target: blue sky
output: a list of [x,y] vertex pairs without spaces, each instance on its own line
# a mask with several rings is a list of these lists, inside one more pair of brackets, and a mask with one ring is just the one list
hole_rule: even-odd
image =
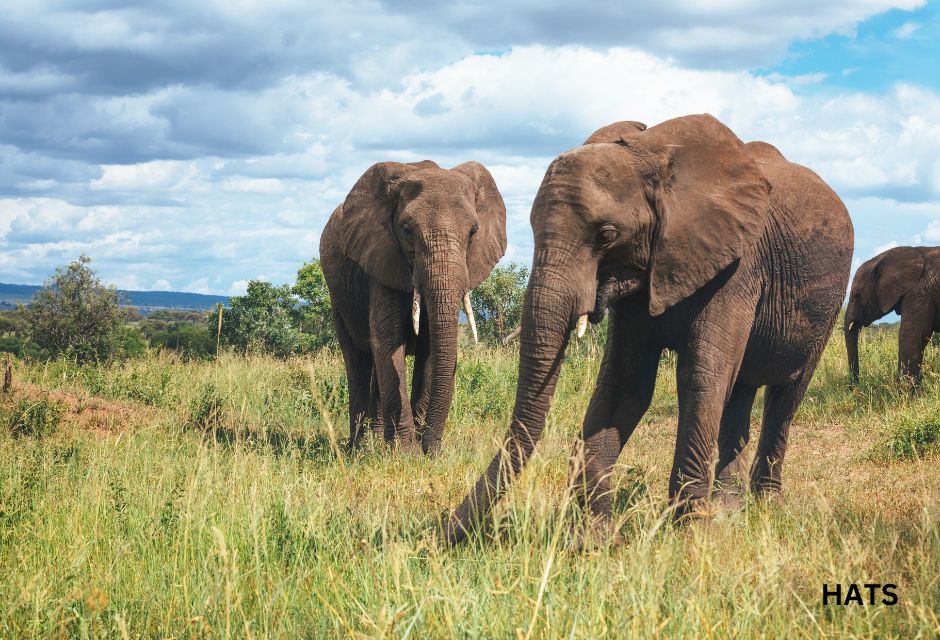
[[375,161],[432,159],[447,167],[473,158],[489,166],[507,203],[510,224],[507,260],[529,263],[532,244],[528,218],[532,197],[550,160],[611,121],[630,119],[652,124],[685,113],[711,112],[747,140],[764,139],[826,179],[845,200],[856,226],[856,264],[895,244],[940,244],[940,8],[922,0],[788,0],[582,4],[557,0],[504,0],[498,3],[349,0],[342,3],[293,0],[220,0],[126,3],[119,0],[0,0],[0,282],[39,283],[56,267],[86,252],[104,279],[121,287],[238,294],[252,277],[290,283],[302,262],[316,255],[321,227],[360,174]]

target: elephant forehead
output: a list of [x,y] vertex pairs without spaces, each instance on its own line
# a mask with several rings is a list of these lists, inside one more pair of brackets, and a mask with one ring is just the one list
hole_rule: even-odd
[[[609,144],[592,144],[561,154],[550,166],[539,192],[532,214],[533,221],[543,218],[556,218],[561,210],[567,211],[587,221],[605,219],[612,210],[622,209],[634,200],[639,207],[643,200],[643,187],[638,173],[626,152],[616,149],[617,145]],[[610,150],[602,147],[615,147]]]

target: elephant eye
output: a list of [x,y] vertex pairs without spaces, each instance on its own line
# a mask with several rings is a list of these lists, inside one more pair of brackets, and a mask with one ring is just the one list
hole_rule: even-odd
[[411,239],[413,236],[413,231],[410,225],[406,223],[400,227],[400,231],[402,235],[405,239]]
[[600,245],[605,246],[611,244],[618,238],[620,233],[618,229],[612,226],[608,226],[601,229],[598,235],[598,241]]
[[469,229],[468,242],[472,240],[478,231],[478,226],[479,225],[475,224]]

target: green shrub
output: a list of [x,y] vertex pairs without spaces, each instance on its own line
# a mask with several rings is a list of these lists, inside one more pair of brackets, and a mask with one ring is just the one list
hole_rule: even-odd
[[225,400],[212,383],[206,383],[192,399],[189,407],[188,426],[200,432],[213,433],[221,429],[225,421]]
[[4,417],[5,424],[11,433],[17,437],[25,436],[42,437],[52,434],[57,428],[64,413],[64,406],[45,397],[40,399],[19,399]]
[[907,460],[921,458],[940,451],[940,415],[932,411],[926,415],[905,416],[891,431],[885,441],[876,450],[876,457],[885,457],[895,460]]

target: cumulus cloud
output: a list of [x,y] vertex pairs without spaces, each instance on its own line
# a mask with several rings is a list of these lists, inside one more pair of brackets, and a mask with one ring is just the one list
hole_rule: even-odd
[[859,253],[868,253],[891,239],[933,238],[929,226],[940,201],[940,95],[932,89],[901,83],[879,94],[831,90],[825,73],[790,75],[754,72],[797,40],[853,31],[859,22],[888,8],[917,8],[923,0],[747,3],[733,0],[697,5],[668,1],[644,8],[642,17],[625,5],[574,6],[559,1],[507,0],[497,14],[473,4],[386,3],[361,0],[329,5],[292,0],[188,3],[177,0],[143,6],[99,0],[79,3],[16,3],[0,25],[0,280],[39,282],[55,266],[88,252],[107,279],[144,288],[178,287],[223,293],[243,293],[249,275],[262,273],[279,283],[292,280],[299,265],[317,253],[320,229],[364,169],[376,161],[433,159],[447,167],[475,158],[491,169],[509,209],[509,260],[530,261],[529,206],[547,165],[557,153],[580,143],[596,128],[616,120],[633,119],[653,124],[684,113],[711,112],[745,139],[767,139],[792,159],[812,167],[838,190],[857,219]]

